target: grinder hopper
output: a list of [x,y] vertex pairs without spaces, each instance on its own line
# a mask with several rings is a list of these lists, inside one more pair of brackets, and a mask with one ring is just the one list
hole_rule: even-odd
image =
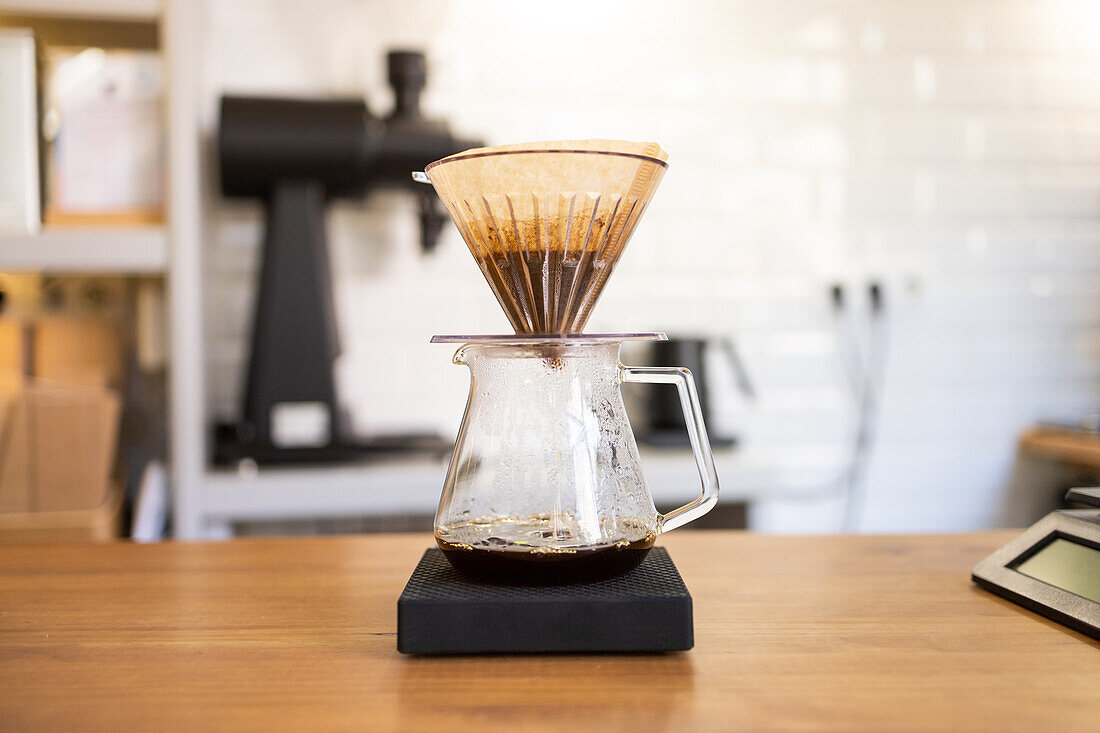
[[582,331],[595,304],[665,172],[667,155],[657,144],[602,140],[545,142],[472,149],[431,163],[416,179],[432,183],[515,330],[519,334],[574,334]]

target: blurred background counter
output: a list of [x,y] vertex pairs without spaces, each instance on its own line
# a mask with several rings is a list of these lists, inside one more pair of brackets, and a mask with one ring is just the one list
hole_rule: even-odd
[[[754,389],[750,399],[711,354],[711,433],[737,438],[717,459],[726,500],[726,523],[782,532],[968,531],[999,524],[1010,502],[1018,434],[1044,420],[1077,422],[1100,406],[1100,18],[1096,3],[1072,0],[713,3],[562,3],[550,17],[542,6],[515,3],[244,0],[0,0],[5,75],[2,142],[19,165],[5,168],[0,196],[0,281],[4,346],[8,421],[46,379],[33,335],[54,322],[111,324],[112,354],[73,352],[65,384],[119,402],[118,435],[105,481],[123,493],[118,527],[139,515],[146,538],[226,536],[238,521],[326,521],[354,528],[401,528],[430,512],[442,478],[439,457],[388,457],[372,465],[288,468],[214,465],[216,426],[240,420],[264,221],[261,203],[222,196],[216,142],[223,95],[359,99],[379,121],[397,109],[385,62],[390,49],[423,50],[428,70],[420,107],[456,133],[488,142],[603,137],[658,140],[671,154],[669,173],[590,321],[589,331],[664,330],[674,337],[733,341]],[[414,434],[453,438],[467,390],[466,373],[427,340],[435,333],[501,332],[508,327],[455,229],[446,223],[432,253],[421,247],[422,202],[408,192],[389,189],[331,203],[325,216],[341,352],[333,374],[350,432],[367,440]],[[695,481],[688,456],[652,450],[644,458],[658,502],[676,502]]]

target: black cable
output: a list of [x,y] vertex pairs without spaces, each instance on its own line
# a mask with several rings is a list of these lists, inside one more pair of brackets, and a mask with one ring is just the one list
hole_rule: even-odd
[[865,481],[871,450],[874,444],[878,413],[880,405],[879,396],[883,384],[887,337],[887,327],[882,286],[877,282],[873,282],[868,287],[869,307],[869,319],[867,341],[867,357],[862,366],[861,388],[858,393],[857,424],[852,457],[845,485],[845,506],[841,524],[842,532],[853,532],[858,530],[859,520],[866,498]]
[[884,377],[887,334],[883,288],[875,281],[868,286],[869,305],[868,354],[865,360],[856,335],[845,316],[846,300],[843,285],[835,284],[830,287],[830,299],[835,320],[835,334],[843,370],[853,401],[856,423],[853,433],[850,462],[835,477],[800,492],[800,496],[832,494],[839,489],[843,496],[845,506],[840,529],[847,532],[856,531],[864,497],[863,483],[871,449],[874,444],[879,403],[878,396]]

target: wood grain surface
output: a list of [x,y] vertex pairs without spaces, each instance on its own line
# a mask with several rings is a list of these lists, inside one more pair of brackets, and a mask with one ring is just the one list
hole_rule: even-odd
[[1024,454],[1052,460],[1057,460],[1087,468],[1100,468],[1100,434],[1091,432],[1052,427],[1040,426],[1028,430],[1019,438],[1019,447]]
[[418,534],[134,546],[129,544],[0,547],[0,730],[389,730],[462,731],[847,730],[851,731],[1020,730],[1096,731],[1100,726],[1100,644],[971,586],[969,572],[974,563],[1015,535],[1009,531],[966,536],[785,538],[717,531],[680,531],[663,538],[695,599],[696,649],[665,655],[587,655],[408,658],[395,652],[395,601],[430,537]]

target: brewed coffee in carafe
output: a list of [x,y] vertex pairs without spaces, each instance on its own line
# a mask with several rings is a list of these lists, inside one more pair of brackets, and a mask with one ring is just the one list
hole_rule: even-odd
[[444,527],[436,542],[452,564],[461,571],[503,583],[519,585],[535,584],[539,585],[596,580],[628,572],[639,565],[656,541],[656,533],[641,519],[621,519],[623,540],[569,548],[545,549],[546,545],[533,546],[521,538],[528,537],[537,542],[556,536],[566,540],[579,536],[568,527],[575,522],[572,517],[544,514],[518,519],[497,519],[484,523],[472,521]]
[[[498,336],[436,336],[432,342],[462,344],[453,361],[471,369],[471,389],[435,520],[436,542],[456,569],[485,580],[519,584],[552,584],[588,581],[629,572],[642,561],[659,534],[705,514],[717,500],[718,482],[693,380],[687,370],[671,367],[623,367],[618,358],[623,341],[664,339],[662,334],[583,334],[583,328],[667,168],[666,155],[656,144],[612,141],[565,141],[475,149],[432,163],[418,179],[432,182],[516,333]],[[648,490],[619,388],[624,381],[674,385],[679,392],[702,488],[696,500],[664,515],[656,510]]]

